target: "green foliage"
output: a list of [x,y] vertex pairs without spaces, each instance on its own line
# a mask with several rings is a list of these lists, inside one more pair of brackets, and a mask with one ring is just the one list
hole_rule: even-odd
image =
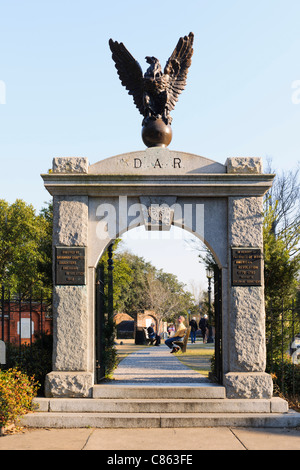
[[104,356],[105,378],[112,378],[113,372],[116,367],[118,363],[117,350],[115,345],[116,331],[116,326],[114,321],[108,316],[105,326],[105,339]]
[[12,293],[16,293],[21,290],[23,294],[34,293],[39,291],[42,287],[47,288],[51,293],[52,279],[51,273],[52,267],[51,259],[52,257],[52,207],[50,204],[37,215],[32,205],[26,203],[18,198],[12,205],[2,199],[0,201],[0,284],[4,284],[10,288]]
[[46,334],[35,335],[35,341],[30,345],[25,344],[20,347],[12,344],[7,344],[7,361],[6,368],[14,368],[16,367],[29,376],[34,376],[38,383],[37,388],[38,395],[42,396],[44,392],[43,387],[45,377],[52,369],[52,353],[53,339],[52,335]]
[[37,388],[37,384],[33,377],[30,378],[18,369],[14,368],[14,369],[5,370],[0,370],[0,427],[3,427],[9,424],[17,422],[20,417],[21,416],[29,412],[32,408],[32,399],[36,396]]
[[281,231],[280,235],[276,234],[273,229],[276,219],[276,214],[275,209],[266,205],[263,230],[264,246],[264,259],[265,267],[264,271],[265,279],[265,296],[267,307],[272,302],[273,307],[277,307],[282,305],[282,300],[286,303],[295,299],[297,291],[298,282],[298,276],[300,269],[300,255],[291,256],[291,252],[286,240],[286,232],[288,229]]
[[[271,373],[273,379],[274,387],[275,392],[281,393],[285,396],[292,396],[299,393],[300,389],[300,364],[293,364],[291,358],[285,354],[283,361],[279,360],[275,361],[272,365],[273,366],[266,371]],[[293,387],[293,382],[294,384],[294,390]]]
[[114,370],[117,365],[117,352],[115,344],[116,332],[116,325],[113,316],[113,312],[109,312],[107,308],[107,312],[105,315],[104,341],[104,353],[103,357],[105,372],[105,378],[111,378]]
[[[109,301],[109,281],[108,258],[108,250],[103,255],[99,263],[103,266],[104,284],[104,311],[105,323],[104,332],[102,332],[102,340],[104,343],[102,360],[105,372],[105,378],[112,378],[113,371],[117,366],[117,351],[115,346],[116,330],[116,326],[113,317],[113,312],[110,312]],[[126,267],[122,266],[119,272],[119,276],[114,272],[113,277],[113,284],[114,300],[113,311],[116,306],[116,296],[118,300],[118,285],[127,282]],[[120,240],[116,240],[114,244],[114,248],[115,250]],[[114,271],[116,265],[114,262]]]
[[39,218],[42,222],[43,230],[43,235],[39,241],[39,258],[37,268],[42,280],[43,286],[47,288],[49,294],[53,293],[52,292],[52,285],[53,281],[52,272],[52,246],[53,224],[53,204],[51,201],[47,206],[41,209]]
[[[264,243],[264,267],[265,289],[266,317],[267,359],[267,363],[270,364],[272,360],[277,360],[281,357],[282,351],[286,351],[292,338],[292,325],[295,332],[300,332],[300,323],[299,315],[293,315],[292,303],[296,301],[299,282],[298,278],[300,270],[300,255],[294,252],[294,245],[288,244],[289,236],[289,227],[283,228],[277,234],[274,228],[277,224],[277,202],[274,207],[269,204],[268,197],[265,202],[265,210],[263,231]],[[296,244],[300,241],[296,237],[294,240]]]
[[147,289],[147,275],[154,270],[153,266],[143,258],[125,251],[126,252],[116,252],[115,257],[114,282],[115,287],[115,311],[124,312],[130,314],[135,314],[140,311],[147,309],[148,305],[145,297],[145,293]]

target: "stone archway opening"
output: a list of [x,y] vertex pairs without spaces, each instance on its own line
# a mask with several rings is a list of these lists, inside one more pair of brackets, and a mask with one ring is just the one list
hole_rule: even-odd
[[[123,263],[118,272],[118,262],[122,259],[131,266],[135,257],[139,258],[137,264],[140,269],[148,269],[143,278],[144,285],[143,292],[143,299],[136,300],[138,306],[131,304],[124,310],[117,310],[119,306],[124,304],[120,298],[120,285],[114,283],[114,289],[117,293],[115,300],[114,318],[130,315],[127,319],[126,326],[130,318],[135,327],[130,329],[131,335],[126,336],[127,342],[134,344],[147,344],[144,329],[154,322],[156,331],[160,335],[162,345],[168,337],[168,325],[175,324],[179,315],[184,315],[186,326],[189,326],[190,320],[195,316],[198,328],[197,335],[197,348],[203,341],[202,332],[199,326],[200,319],[205,315],[209,324],[205,338],[205,349],[209,348],[208,355],[214,352],[215,356],[213,372],[215,376],[210,378],[222,384],[222,377],[220,373],[222,366],[221,348],[222,290],[221,282],[215,290],[218,273],[222,273],[211,253],[210,260],[214,265],[209,280],[203,262],[199,256],[200,252],[207,255],[209,251],[200,237],[196,237],[193,233],[173,225],[166,231],[147,231],[142,225],[122,234],[117,244],[117,251],[114,255],[117,261],[114,265],[114,277],[118,280],[122,275]],[[173,288],[178,288],[177,296],[164,289],[158,274],[172,283]],[[134,278],[131,285],[121,289],[121,296],[126,297],[128,293],[126,289],[135,289]],[[98,346],[99,332],[96,336],[96,364],[102,363],[97,357]],[[99,322],[98,316],[101,316],[101,308],[96,313],[96,332]],[[99,379],[96,372],[96,383],[101,383],[104,375]],[[206,359],[208,363],[206,367],[211,368],[210,359]],[[183,306],[183,293],[187,294]],[[140,276],[141,272],[135,272],[135,276]],[[149,284],[149,274],[153,283]],[[189,350],[192,343],[189,337]],[[108,265],[106,271],[108,276]]]

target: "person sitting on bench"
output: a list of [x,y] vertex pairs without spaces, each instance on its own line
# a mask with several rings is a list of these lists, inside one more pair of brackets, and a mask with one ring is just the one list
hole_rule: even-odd
[[171,350],[172,348],[171,353],[179,352],[180,348],[179,346],[172,344],[177,341],[182,341],[186,333],[186,328],[184,324],[184,318],[183,316],[179,316],[178,321],[179,324],[176,331],[175,332],[174,336],[171,337],[166,340],[165,343]]
[[151,324],[147,329],[148,334],[149,338],[152,344],[155,343],[154,345],[157,346],[161,345],[160,344],[160,337],[159,335],[155,333],[154,328],[152,328],[156,325],[153,323],[151,323]]

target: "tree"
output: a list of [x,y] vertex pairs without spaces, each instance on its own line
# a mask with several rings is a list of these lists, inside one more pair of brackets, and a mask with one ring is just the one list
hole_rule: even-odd
[[[299,167],[297,169],[285,172],[278,173],[275,178],[272,188],[269,190],[265,199],[265,217],[268,217],[267,223],[271,223],[270,230],[277,238],[282,240],[286,249],[288,250],[290,258],[300,254],[300,196]],[[275,173],[271,166],[271,162],[269,159],[267,173]]]
[[124,304],[124,312],[133,315],[150,307],[146,299],[146,292],[147,286],[146,279],[148,274],[155,269],[150,262],[148,262],[143,258],[126,251],[118,253],[118,256],[124,260],[130,268],[131,272],[131,279],[128,287],[125,285],[121,286],[120,296],[122,297]]
[[180,283],[175,275],[170,273],[166,273],[162,270],[148,272],[146,279],[146,290],[145,292],[146,300],[150,309],[155,311],[159,321],[170,321],[174,322],[176,317],[180,315],[187,315],[189,310],[193,308],[195,304],[195,299],[193,298],[191,293],[185,291],[183,283]]
[[[175,275],[157,269],[143,258],[126,251],[122,251],[121,241],[117,240],[114,245],[114,310],[120,312],[124,312],[134,316],[139,312],[145,310],[155,310],[160,319],[169,321],[173,321],[175,316],[181,314],[187,314],[188,310],[193,308],[195,302],[192,295],[187,291],[186,293],[184,284],[179,282]],[[105,279],[107,279],[107,255],[105,252],[100,261],[104,267]]]
[[52,282],[51,277],[52,265],[51,261],[52,239],[52,210],[50,204],[37,215],[32,205],[26,203],[18,198],[12,205],[2,199],[0,202],[0,284],[4,284],[11,289],[12,294],[21,291],[25,296],[30,292],[37,292],[43,287],[51,291]]
[[[119,312],[126,312],[126,302],[130,292],[133,279],[134,275],[131,264],[127,260],[126,256],[122,256],[117,250],[120,248],[121,239],[114,240],[113,249],[113,268],[113,280],[114,302],[114,311]],[[107,299],[108,275],[108,254],[107,249],[102,256],[99,262],[103,267],[104,273],[105,297]]]
[[295,246],[289,244],[290,238],[287,234],[289,228],[281,228],[280,233],[274,233],[274,227],[278,222],[275,211],[267,205],[264,220],[263,236],[264,242],[264,266],[265,288],[265,298],[267,307],[271,305],[276,306],[282,305],[282,302],[288,303],[295,299],[298,283],[298,277],[300,269],[300,255],[295,253]]
[[[263,230],[264,246],[265,278],[265,295],[267,306],[271,301],[275,304],[281,301],[288,302],[295,299],[297,288],[299,284],[300,262],[300,192],[299,169],[291,171],[279,173],[276,177],[272,187],[267,194],[264,201],[264,226]],[[271,163],[269,162],[268,172],[274,172],[271,167]]]
[[40,212],[40,220],[43,227],[43,235],[40,240],[39,245],[39,251],[40,257],[38,261],[38,270],[40,274],[42,281],[44,287],[46,287],[50,294],[52,291],[53,278],[52,255],[53,250],[52,247],[53,225],[53,205],[52,201],[47,203],[46,207],[42,208]]
[[[297,300],[297,290],[299,286],[300,260],[300,195],[299,170],[279,173],[275,178],[273,186],[266,196],[264,202],[264,225],[263,229],[264,249],[265,300],[266,306],[266,332],[268,344],[268,364],[274,359],[281,357],[283,344],[283,351],[287,350],[292,337],[292,324],[293,318],[291,305]],[[299,315],[297,321],[294,325],[295,332],[299,331]],[[269,172],[273,171],[269,168]]]

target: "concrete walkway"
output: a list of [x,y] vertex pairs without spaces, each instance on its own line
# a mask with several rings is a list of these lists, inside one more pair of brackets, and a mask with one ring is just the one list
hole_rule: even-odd
[[113,385],[148,385],[152,386],[164,384],[186,384],[209,383],[208,379],[197,372],[189,368],[180,362],[175,355],[170,353],[171,350],[166,345],[160,345],[146,348],[131,354],[121,361],[114,373]]
[[[136,451],[141,450],[158,451],[175,451],[224,450],[300,450],[300,429],[258,428],[225,428],[180,428],[164,429],[160,428],[150,429],[139,428],[134,429],[26,429],[23,434],[7,435],[0,437],[0,450],[102,450],[111,451],[113,456],[115,451],[121,450],[132,451],[133,457]],[[197,458],[194,463],[200,463]]]
[[[87,428],[65,429],[25,429],[19,433],[0,437],[0,450],[79,450],[132,451],[133,457],[136,451],[142,450],[155,451],[176,451],[225,450],[300,450],[300,429],[272,428],[256,428],[212,427],[194,428],[151,428],[111,429]],[[126,357],[120,364],[114,374],[115,378],[110,384],[117,385],[146,385],[150,386],[171,384],[178,385],[191,384],[191,386],[209,381],[204,377],[183,365],[175,356],[171,354],[169,348],[162,346],[143,349]],[[198,458],[192,463],[199,463]]]

